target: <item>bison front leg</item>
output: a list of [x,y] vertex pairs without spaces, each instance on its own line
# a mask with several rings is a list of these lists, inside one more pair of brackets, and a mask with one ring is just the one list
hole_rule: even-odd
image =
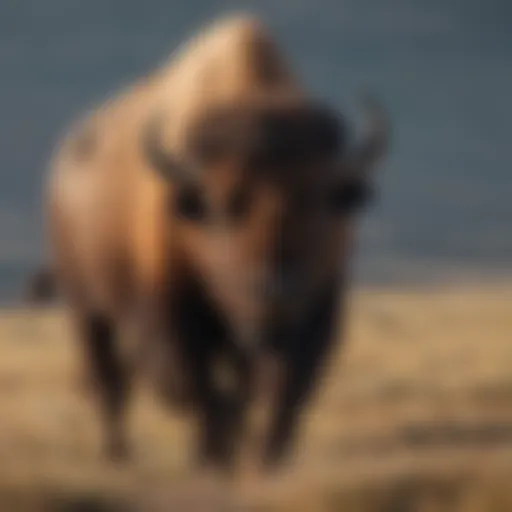
[[144,299],[138,306],[133,314],[134,324],[134,331],[132,335],[136,345],[135,353],[137,357],[134,365],[150,384],[164,404],[174,408],[185,409],[192,404],[194,392],[192,378],[185,348],[185,341],[182,334],[177,331],[174,319],[164,299],[158,300]]
[[78,316],[76,325],[84,354],[88,373],[98,397],[104,422],[105,433],[104,450],[107,456],[113,460],[122,460],[128,458],[128,445],[125,434],[123,422],[129,388],[128,375],[117,349],[113,326],[107,318],[99,314],[89,313],[83,313]]
[[236,433],[239,420],[240,405],[236,395],[225,391],[219,387],[215,374],[215,354],[203,353],[199,355],[193,367],[193,373],[195,377],[196,389],[196,403],[198,407],[199,433],[197,452],[197,461],[200,466],[212,467],[226,471],[231,470],[233,459]]
[[228,458],[225,441],[227,426],[226,420],[230,410],[230,404],[218,387],[215,379],[214,360],[222,343],[222,334],[205,311],[205,307],[193,290],[188,290],[171,303],[164,298],[142,301],[135,316],[139,330],[140,350],[140,363],[147,378],[153,385],[159,397],[169,406],[192,410],[198,415],[199,427],[198,459],[201,466],[207,465],[226,466]]
[[333,340],[333,333],[336,315],[337,297],[336,290],[332,289],[327,292],[312,310],[305,322],[301,323],[296,335],[290,338],[277,356],[279,360],[278,373],[279,388],[274,411],[264,449],[263,460],[265,467],[270,468],[278,466],[289,453],[293,445],[299,425],[300,416],[314,390]]

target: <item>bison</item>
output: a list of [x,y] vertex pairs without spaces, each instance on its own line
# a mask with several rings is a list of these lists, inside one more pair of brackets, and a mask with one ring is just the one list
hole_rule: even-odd
[[[315,387],[322,365],[334,343],[337,314],[346,292],[356,213],[365,205],[373,188],[371,172],[384,154],[387,144],[387,122],[376,102],[369,102],[370,128],[361,144],[349,146],[346,122],[333,109],[311,97],[299,84],[261,23],[248,15],[221,20],[203,31],[161,67],[75,123],[53,157],[46,192],[48,232],[52,256],[52,272],[65,299],[92,378],[96,382],[105,430],[105,449],[112,458],[128,455],[123,418],[136,370],[141,371],[168,402],[191,413],[198,425],[198,461],[223,468],[232,468],[244,429],[247,410],[257,394],[257,379],[267,379],[273,395],[271,418],[265,431],[261,459],[265,467],[275,467],[291,452],[300,414]],[[270,380],[269,362],[274,362],[276,380]],[[46,273],[40,288],[51,289]],[[132,350],[126,358],[125,343]]]

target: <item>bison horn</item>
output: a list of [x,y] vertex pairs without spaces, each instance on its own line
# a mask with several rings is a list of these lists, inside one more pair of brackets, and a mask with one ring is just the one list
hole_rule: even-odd
[[369,95],[363,96],[363,104],[367,120],[366,136],[360,145],[350,157],[352,168],[357,172],[368,173],[378,164],[387,152],[389,144],[389,123],[387,115],[382,106],[377,99]]
[[148,122],[143,132],[142,144],[143,152],[149,163],[164,179],[181,182],[189,182],[194,181],[197,177],[193,167],[170,153],[163,148],[160,135],[163,122],[163,117],[159,115],[154,115]]

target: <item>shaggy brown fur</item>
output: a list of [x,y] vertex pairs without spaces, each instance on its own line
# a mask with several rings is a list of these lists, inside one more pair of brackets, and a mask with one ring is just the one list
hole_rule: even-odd
[[[280,461],[293,436],[299,410],[310,390],[333,337],[334,317],[352,241],[352,212],[361,200],[367,183],[368,151],[346,151],[342,119],[308,97],[291,74],[269,36],[257,21],[242,16],[223,20],[199,35],[159,70],[98,109],[74,127],[54,157],[47,195],[50,234],[56,271],[67,301],[71,304],[78,335],[102,400],[109,452],[117,457],[126,453],[122,422],[131,380],[119,352],[120,332],[130,332],[137,345],[137,363],[173,403],[191,406],[200,423],[199,455],[203,460],[223,464],[231,463],[243,422],[244,410],[254,386],[252,375],[261,353],[268,353],[280,363],[282,375],[275,417],[269,431],[265,461]],[[214,371],[220,359],[235,370],[235,385],[227,392],[221,390]],[[369,140],[373,160],[380,153],[375,132]]]

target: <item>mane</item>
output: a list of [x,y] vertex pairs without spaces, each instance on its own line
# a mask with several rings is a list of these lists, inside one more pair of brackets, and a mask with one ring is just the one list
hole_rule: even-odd
[[270,97],[265,101],[225,104],[209,109],[192,125],[187,138],[187,150],[194,158],[207,166],[226,157],[235,157],[244,167],[251,169],[284,170],[324,159],[329,159],[343,151],[345,140],[345,126],[342,118],[336,115],[325,105],[313,101],[299,102]]

